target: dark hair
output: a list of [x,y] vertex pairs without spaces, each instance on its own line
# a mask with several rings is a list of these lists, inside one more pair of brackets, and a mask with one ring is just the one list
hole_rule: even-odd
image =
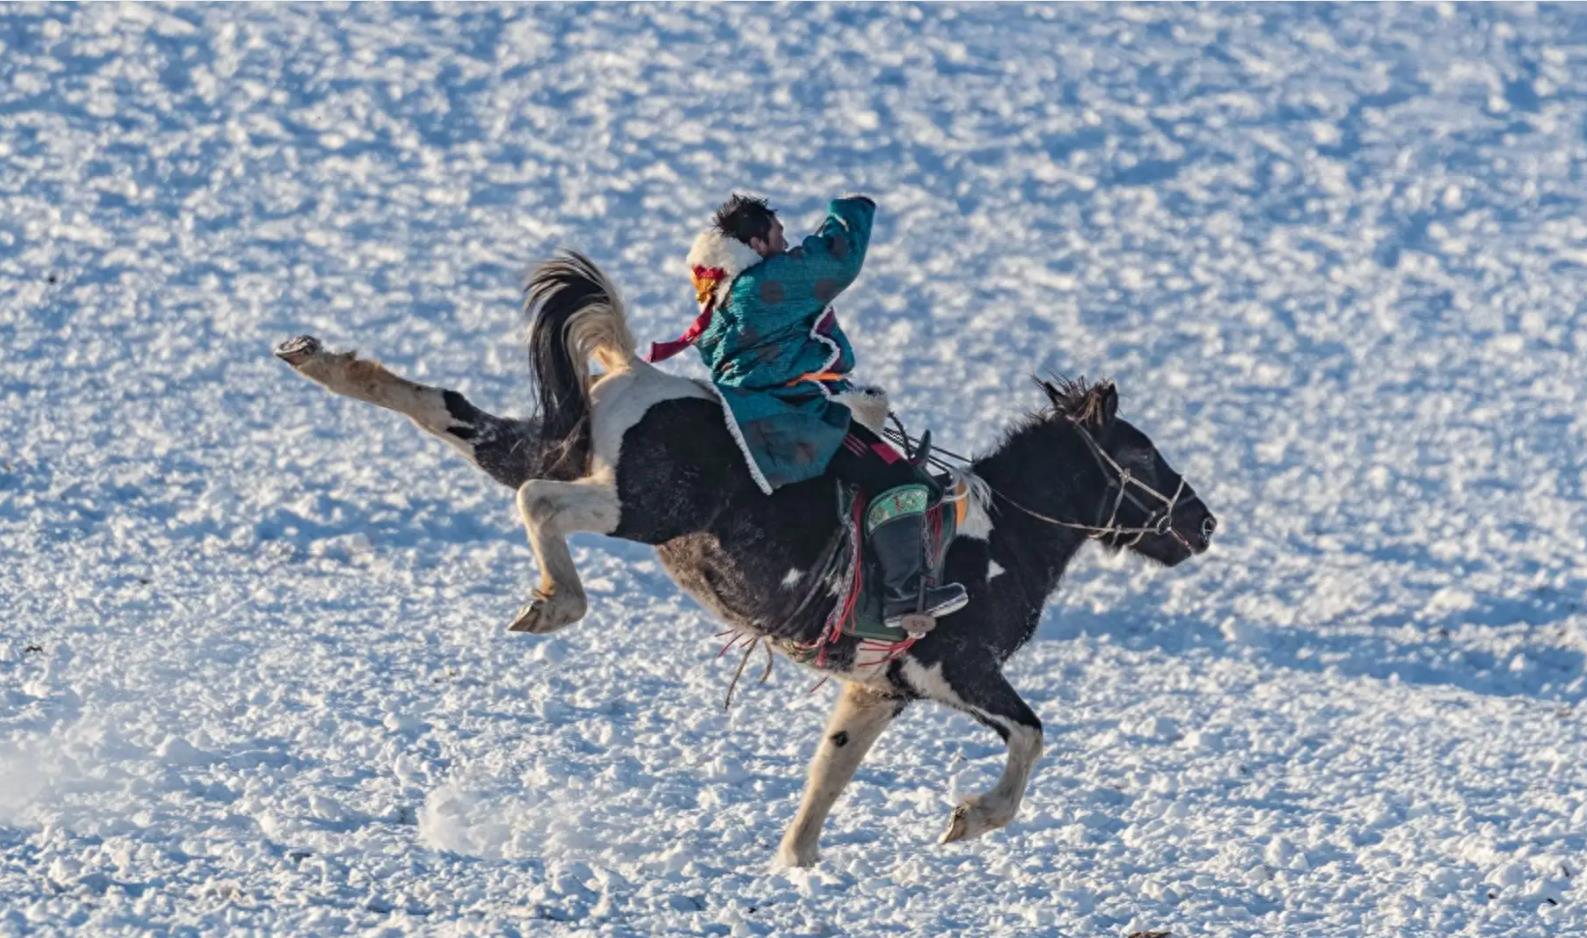
[[776,220],[776,214],[767,204],[765,199],[741,195],[734,193],[717,211],[714,217],[715,227],[720,231],[746,244],[753,238],[767,238]]

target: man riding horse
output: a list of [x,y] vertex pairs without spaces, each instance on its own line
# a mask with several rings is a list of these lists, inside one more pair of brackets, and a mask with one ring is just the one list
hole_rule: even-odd
[[858,277],[867,250],[876,204],[864,195],[833,200],[819,229],[790,250],[777,216],[762,199],[733,195],[716,213],[713,226],[697,237],[687,259],[700,311],[692,326],[676,341],[652,345],[649,361],[660,361],[693,344],[708,367],[734,437],[760,490],[768,494],[781,486],[831,473],[866,497],[865,531],[882,574],[885,623],[897,627],[912,615],[946,616],[967,604],[966,592],[958,582],[922,589],[926,563],[924,538],[927,508],[941,493],[928,475],[851,416],[850,408],[834,398],[853,389],[847,377],[856,363],[852,348],[829,303]]
[[[764,205],[740,214],[730,209],[698,255],[702,317],[678,347],[698,339],[719,387],[670,375],[639,360],[617,287],[589,260],[572,252],[539,265],[528,283],[530,376],[538,390],[539,412],[529,419],[498,418],[453,390],[414,383],[350,352],[333,353],[307,335],[284,342],[276,355],[331,391],[401,412],[512,490],[541,578],[510,629],[548,635],[584,617],[588,600],[566,540],[574,532],[590,532],[654,546],[669,576],[727,624],[844,683],[812,761],[804,795],[778,850],[779,862],[799,867],[816,863],[820,831],[832,807],[880,734],[912,700],[930,699],[962,711],[999,733],[1008,758],[994,788],[964,797],[953,810],[944,842],[975,838],[1013,821],[1043,746],[1042,722],[1001,672],[1007,656],[1034,637],[1043,608],[1083,545],[1093,542],[1173,567],[1207,550],[1218,523],[1197,494],[1143,432],[1117,414],[1118,394],[1112,383],[1041,382],[1049,406],[1018,423],[994,451],[972,461],[966,474],[979,483],[964,499],[971,522],[948,541],[944,577],[966,585],[970,604],[881,661],[862,661],[863,637],[831,634],[832,614],[822,601],[844,533],[822,470],[848,473],[884,497],[901,488],[907,503],[924,483],[829,399],[852,365],[852,354],[824,307],[858,273],[874,208],[865,200],[839,200],[817,236],[789,252]],[[903,600],[918,572],[920,518],[905,505],[876,519],[894,595]],[[729,428],[758,443],[749,463],[754,480],[741,469]],[[875,427],[868,398],[853,410]],[[826,658],[799,652],[830,640]],[[791,446],[776,431],[796,426]]]

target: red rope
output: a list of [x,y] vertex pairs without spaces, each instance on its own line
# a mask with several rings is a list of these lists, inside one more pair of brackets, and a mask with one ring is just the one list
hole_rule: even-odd
[[[852,575],[848,590],[829,617],[822,635],[814,644],[802,647],[816,651],[815,663],[819,667],[825,666],[828,650],[843,635],[843,627],[853,619],[864,586],[862,525],[865,505],[856,498],[850,519]],[[897,658],[918,640],[912,636],[907,636],[896,642],[867,639],[857,642],[854,666],[856,670],[881,666]],[[931,533],[934,552],[941,541],[942,523],[941,506],[938,510],[931,512]],[[880,656],[869,661],[861,661],[858,655],[862,652],[879,652]],[[808,693],[813,693],[829,679],[829,674],[811,687]]]
[[[918,640],[912,636],[907,636],[900,641],[891,643],[878,640],[866,640],[861,642],[856,655],[855,670],[882,666],[897,658]],[[882,652],[881,657],[863,663],[857,659],[859,650]]]
[[818,642],[817,667],[824,666],[829,647],[841,637],[844,625],[851,620],[863,588],[863,554],[862,525],[864,502],[856,496],[850,517],[851,535],[851,581],[849,590],[829,618],[824,633]]

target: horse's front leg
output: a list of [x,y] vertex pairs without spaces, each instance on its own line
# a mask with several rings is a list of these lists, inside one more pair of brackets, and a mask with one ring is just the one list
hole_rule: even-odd
[[806,868],[816,862],[821,828],[833,805],[878,737],[907,704],[906,700],[881,694],[860,684],[845,682],[809,768],[807,783],[797,815],[784,834],[777,856],[779,864]]
[[903,669],[906,678],[920,694],[961,710],[998,733],[1008,746],[1008,758],[998,783],[986,793],[965,798],[952,812],[948,829],[941,837],[941,843],[970,839],[1007,825],[1015,817],[1026,789],[1029,775],[1044,746],[1041,721],[1001,674],[996,662],[978,658],[966,659],[961,657],[926,668],[912,661]]
[[609,481],[592,477],[572,482],[530,480],[518,487],[517,506],[540,571],[540,581],[531,601],[520,609],[509,630],[543,634],[561,629],[583,617],[587,608],[586,597],[566,542],[565,536],[576,531],[610,534],[617,528],[622,508],[615,488]]

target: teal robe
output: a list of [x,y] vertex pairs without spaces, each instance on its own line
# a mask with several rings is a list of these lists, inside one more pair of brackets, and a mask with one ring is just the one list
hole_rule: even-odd
[[757,483],[767,494],[781,486],[821,476],[849,429],[850,410],[830,397],[849,388],[845,380],[801,381],[802,376],[823,372],[845,375],[854,368],[854,352],[828,305],[858,277],[868,246],[876,206],[868,198],[854,197],[831,201],[823,225],[794,249],[765,259],[738,274],[696,344],[735,426],[735,433],[753,467]]

